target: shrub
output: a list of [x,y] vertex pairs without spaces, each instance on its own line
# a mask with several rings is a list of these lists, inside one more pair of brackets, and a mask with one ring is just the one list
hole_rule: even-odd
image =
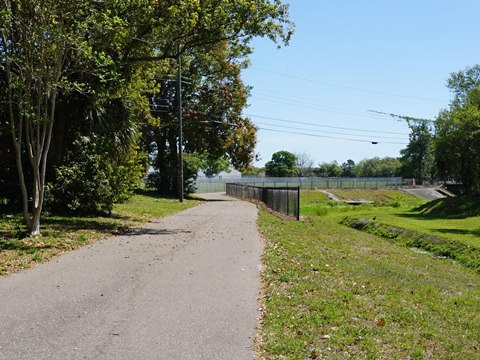
[[81,137],[67,154],[63,163],[55,169],[55,182],[49,186],[50,194],[47,198],[52,210],[91,215],[102,213],[110,213],[115,203],[125,201],[138,186],[145,173],[146,163],[146,156],[139,152],[137,148],[132,147],[122,156],[113,157],[106,153],[98,150],[103,148],[87,137]]

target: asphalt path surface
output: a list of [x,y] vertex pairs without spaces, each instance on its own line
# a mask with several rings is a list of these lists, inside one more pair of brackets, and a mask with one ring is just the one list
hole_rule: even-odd
[[0,279],[0,359],[129,359],[253,359],[255,355],[253,347],[258,314],[259,273],[262,244],[256,225],[257,210],[255,205],[217,194],[205,196],[213,200],[169,217],[158,220],[124,235],[109,238],[58,257],[48,263]]

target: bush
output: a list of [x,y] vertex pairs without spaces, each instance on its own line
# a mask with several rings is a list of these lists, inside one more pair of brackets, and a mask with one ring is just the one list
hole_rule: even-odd
[[110,213],[115,203],[124,201],[130,197],[134,189],[138,187],[141,179],[145,175],[146,161],[146,156],[133,147],[123,156],[113,157],[99,150],[103,148],[87,137],[81,137],[67,154],[64,163],[55,169],[55,182],[49,185],[47,203],[52,210],[81,214],[92,215],[101,213],[106,214]]

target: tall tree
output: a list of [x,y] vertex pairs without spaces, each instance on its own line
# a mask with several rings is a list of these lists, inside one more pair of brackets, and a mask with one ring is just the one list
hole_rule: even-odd
[[[78,54],[87,51],[84,40],[88,27],[88,6],[83,2],[73,2],[65,0],[2,0],[0,16],[0,68],[6,81],[6,95],[9,125],[14,147],[16,163],[23,202],[23,217],[30,235],[40,234],[40,219],[43,205],[47,157],[50,146],[58,96],[75,88],[77,84],[66,79],[71,67],[70,60],[74,52]],[[30,166],[25,166],[24,157]],[[29,192],[27,185],[32,186]]]
[[373,158],[361,160],[357,165],[357,176],[364,177],[388,177],[399,176],[401,164],[399,159],[390,157],[378,158],[380,157],[373,157]]
[[297,176],[302,177],[308,176],[310,175],[312,171],[313,161],[310,156],[310,155],[304,152],[302,153],[295,153],[296,159],[295,163],[297,170]]
[[465,68],[465,69],[460,71],[451,73],[449,78],[447,81],[447,86],[454,94],[454,102],[463,103],[467,98],[470,91],[475,88],[480,88],[480,65],[474,65],[474,66]]
[[438,169],[443,178],[453,177],[463,182],[465,189],[468,193],[476,195],[480,194],[480,88],[472,88],[461,101],[454,101],[448,110],[442,111],[436,121],[435,152]]
[[[216,44],[225,42],[238,49],[239,56],[247,56],[251,51],[249,44],[253,37],[260,36],[287,43],[293,28],[288,18],[288,7],[279,0],[206,0],[202,1],[180,0],[166,0],[162,1],[140,0],[71,1],[63,0],[0,0],[0,78],[6,85],[4,92],[8,106],[9,122],[13,136],[23,201],[24,215],[28,230],[32,235],[40,232],[40,214],[42,209],[48,151],[51,143],[56,119],[63,119],[56,128],[59,135],[54,143],[55,152],[51,157],[59,163],[66,152],[64,134],[67,128],[88,119],[104,120],[108,118],[102,115],[112,101],[145,122],[154,120],[148,115],[149,101],[142,95],[148,92],[158,92],[151,80],[153,74],[167,74],[171,67],[169,61],[180,53],[187,54],[201,48],[207,51]],[[245,119],[233,137],[230,147],[236,149],[232,157],[240,163],[249,159],[255,127]],[[65,115],[67,107],[79,114],[73,121]],[[125,145],[120,136],[115,143],[129,150],[131,144]],[[30,165],[30,170],[23,167],[25,155]],[[77,90],[79,96],[67,96],[73,90]],[[128,135],[129,129],[125,128],[119,134]],[[61,107],[56,109],[60,99]]]
[[[151,96],[152,111],[159,120],[157,124],[151,124],[148,128],[147,142],[154,157],[154,166],[157,171],[157,186],[163,193],[178,194],[178,147],[182,146],[185,153],[197,154],[211,161],[227,159],[234,168],[242,170],[250,165],[254,157],[254,149],[256,142],[256,128],[248,118],[243,117],[241,113],[247,102],[248,89],[240,79],[241,63],[238,62],[237,49],[226,42],[222,42],[194,52],[192,51],[184,55],[184,74],[187,80],[182,88],[183,126],[183,143],[179,145],[179,132],[177,90],[174,82],[169,81],[166,76],[159,82],[160,90]],[[190,181],[186,176],[184,181]]]
[[354,177],[356,176],[356,172],[355,163],[353,160],[349,159],[341,165],[343,172],[342,176],[347,177]]
[[329,163],[326,162],[320,163],[318,167],[315,172],[316,172],[317,176],[322,177],[338,177],[343,176],[343,172],[342,167],[339,166],[338,162],[334,160],[335,161],[333,161]]
[[403,177],[411,178],[415,178],[419,183],[423,183],[424,179],[431,180],[435,177],[435,165],[433,149],[433,138],[432,129],[429,122],[425,121],[407,121],[411,131],[409,137],[409,143],[406,148],[401,150],[401,156],[400,160],[402,164],[401,171]]
[[295,176],[297,172],[295,164],[296,158],[295,154],[287,151],[278,151],[273,154],[271,160],[265,164],[266,176],[273,177],[290,177]]

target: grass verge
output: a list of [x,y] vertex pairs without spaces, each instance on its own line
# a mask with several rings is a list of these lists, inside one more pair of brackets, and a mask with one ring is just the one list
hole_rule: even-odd
[[42,219],[41,230],[42,236],[32,238],[26,236],[21,216],[17,214],[6,214],[0,215],[0,275],[5,275],[12,272],[31,267],[39,263],[47,261],[54,256],[77,248],[84,245],[112,235],[121,233],[127,229],[139,226],[153,219],[163,217],[199,204],[199,200],[186,199],[183,204],[174,199],[160,197],[153,192],[140,191],[123,204],[117,204],[110,216],[85,217],[45,215]]
[[[386,196],[380,194],[384,201],[379,201],[379,192],[371,192],[370,197],[375,198],[376,206],[352,207],[330,214],[339,222],[352,228],[391,239],[402,245],[428,251],[440,256],[445,256],[456,260],[468,267],[480,272],[480,198],[462,197],[440,199],[430,202],[415,202],[407,196],[403,195],[392,202],[391,198],[397,195]],[[343,191],[342,196],[349,197],[349,191]],[[338,192],[334,193],[338,196]]]
[[269,359],[457,359],[460,353],[463,359],[476,358],[479,352],[478,337],[480,330],[480,278],[478,274],[449,259],[435,257],[426,252],[416,251],[371,234],[354,230],[338,223],[339,219],[352,212],[384,213],[404,210],[400,207],[360,206],[353,209],[349,206],[332,204],[322,193],[310,193],[308,201],[303,201],[302,214],[309,214],[309,219],[301,222],[284,220],[266,212],[260,212],[258,223],[266,241],[263,278],[264,286],[262,327],[259,344],[262,359]]
[[472,246],[463,242],[442,237],[396,227],[369,220],[370,219],[362,219],[346,217],[342,220],[341,224],[346,225],[352,228],[394,240],[400,244],[413,248],[425,250],[437,255],[446,257],[457,260],[462,264],[475,270],[480,273],[480,246]]

